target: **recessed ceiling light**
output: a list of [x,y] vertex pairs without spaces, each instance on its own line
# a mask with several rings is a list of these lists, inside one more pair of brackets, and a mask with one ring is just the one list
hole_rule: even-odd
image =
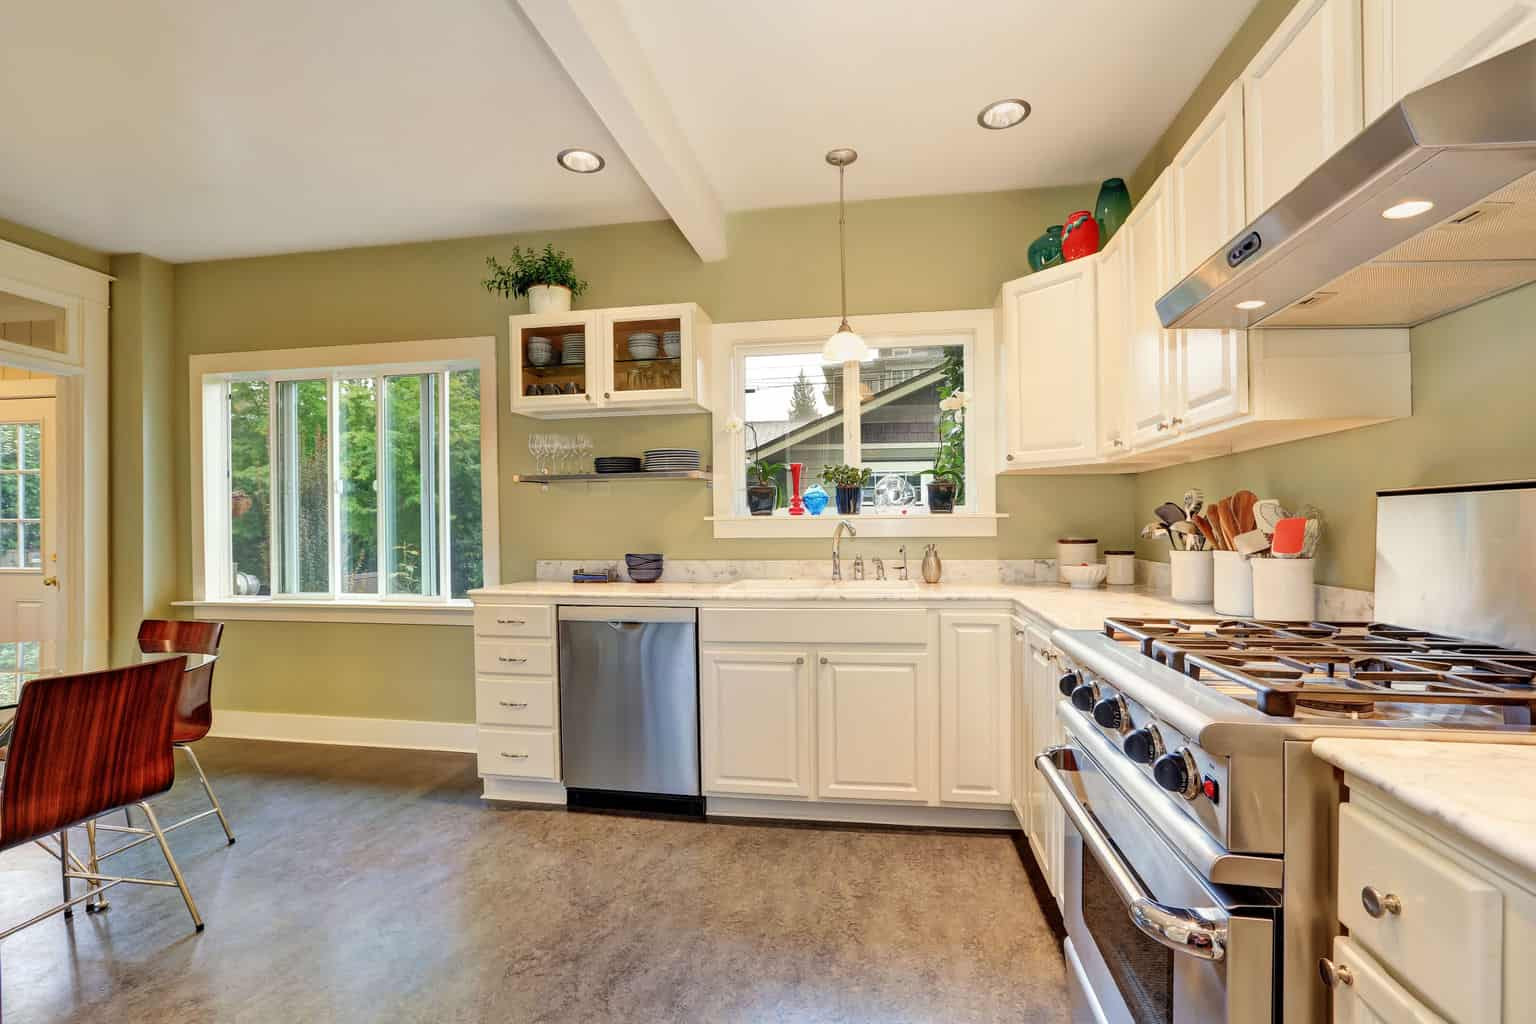
[[1023,99],[1013,98],[998,101],[985,106],[977,116],[977,122],[981,127],[992,130],[1000,130],[1012,127],[1024,121],[1031,113],[1031,105]]
[[1260,309],[1266,305],[1266,300],[1246,300],[1236,303],[1235,308],[1246,311]]
[[1424,200],[1406,200],[1390,207],[1383,211],[1381,217],[1392,220],[1407,219],[1419,216],[1431,210],[1435,205],[1432,201]]
[[588,174],[602,170],[605,165],[605,159],[598,154],[589,150],[578,148],[570,148],[560,151],[557,155],[557,162],[564,168],[575,173]]

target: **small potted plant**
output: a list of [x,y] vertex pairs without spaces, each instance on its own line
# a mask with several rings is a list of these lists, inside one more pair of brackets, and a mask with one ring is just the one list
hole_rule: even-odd
[[749,513],[754,516],[770,516],[778,506],[778,490],[775,479],[786,468],[784,464],[761,459],[758,454],[760,446],[754,426],[732,416],[725,424],[726,432],[734,435],[750,429],[754,442],[747,454],[746,478],[747,482],[746,494]]
[[938,450],[936,454],[932,481],[927,484],[928,509],[931,513],[950,514],[961,494],[965,473],[965,439],[964,413],[971,396],[959,386],[963,383],[963,360],[949,356],[943,366],[944,372],[939,388]]
[[823,482],[834,487],[835,499],[837,510],[840,514],[849,515],[859,514],[862,498],[863,487],[869,484],[872,478],[872,470],[843,464],[825,466],[821,475]]
[[954,478],[940,471],[935,473],[934,477],[927,485],[927,502],[930,513],[953,514],[959,484]]
[[492,275],[481,283],[491,293],[514,299],[527,295],[531,313],[556,313],[570,311],[573,297],[581,295],[587,289],[587,282],[575,277],[573,260],[563,251],[556,251],[551,243],[541,251],[531,247],[525,250],[515,245],[506,265],[500,264],[494,256],[488,256],[485,261]]

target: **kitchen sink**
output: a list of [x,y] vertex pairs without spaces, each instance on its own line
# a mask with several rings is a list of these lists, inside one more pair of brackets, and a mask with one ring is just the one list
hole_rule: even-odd
[[852,580],[834,581],[823,579],[743,579],[730,584],[730,590],[751,593],[772,593],[794,591],[834,591],[884,593],[916,592],[918,585],[915,581],[889,580]]

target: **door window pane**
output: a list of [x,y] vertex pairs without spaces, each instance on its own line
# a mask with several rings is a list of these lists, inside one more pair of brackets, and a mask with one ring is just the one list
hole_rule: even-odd
[[938,471],[957,482],[956,504],[962,503],[965,472],[964,410],[942,410],[940,402],[965,389],[964,345],[949,346],[887,346],[876,349],[874,358],[861,365],[860,447],[862,464],[872,471],[871,491],[865,497],[873,500],[876,490],[892,505],[926,506],[926,485]]
[[387,593],[430,596],[438,595],[438,407],[437,374],[385,377],[385,446],[383,463],[384,505],[384,550]]
[[40,469],[41,429],[40,424],[20,424],[18,431],[20,454],[20,469]]
[[35,521],[30,521],[22,523],[23,537],[23,551],[24,563],[27,568],[39,568],[42,564],[41,539],[40,523]]
[[18,468],[18,429],[15,423],[0,424],[0,470],[12,470]]
[[843,378],[841,365],[823,365],[818,348],[808,352],[749,355],[744,360],[745,451],[749,466],[754,460],[764,465],[778,487],[778,507],[786,507],[791,496],[787,463],[803,462],[802,489],[818,481],[825,465],[844,463],[843,428]]
[[0,478],[0,519],[13,520],[19,518],[19,510],[20,506],[19,491],[20,486],[19,475],[15,473],[4,473]]
[[450,372],[448,379],[448,449],[449,525],[451,596],[460,599],[469,590],[483,586],[483,548],[481,506],[481,415],[480,374],[478,370]]
[[0,522],[0,568],[16,568],[20,567],[19,525],[15,522]]
[[338,436],[341,482],[341,589],[344,594],[374,594],[380,592],[378,574],[378,407],[375,378],[338,381]]
[[324,380],[284,381],[278,384],[277,478],[281,560],[280,591],[286,593],[313,593],[330,591],[329,560],[329,463],[328,382]]
[[270,521],[269,386],[266,381],[234,381],[229,384],[229,423],[231,500],[231,587],[233,594],[243,596],[271,594],[270,549]]

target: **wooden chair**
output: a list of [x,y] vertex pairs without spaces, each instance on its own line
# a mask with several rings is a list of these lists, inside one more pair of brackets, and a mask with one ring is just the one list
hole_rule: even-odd
[[[187,754],[211,805],[209,809],[167,826],[166,832],[213,814],[219,818],[229,845],[235,844],[235,835],[191,745],[208,734],[212,724],[211,685],[215,662],[211,662],[185,673],[176,704],[172,743]],[[145,653],[160,653],[217,655],[224,627],[221,622],[160,620],[150,619],[142,621],[138,634],[139,649]]]
[[[202,919],[148,799],[170,789],[175,776],[171,738],[177,696],[186,659],[173,657],[136,666],[32,680],[23,689],[11,733],[4,780],[0,787],[0,851],[34,841],[53,852],[42,840],[57,834],[64,902],[0,933],[1,939],[59,912],[71,917],[76,903],[99,900],[105,890],[124,883],[178,888],[199,933],[203,928]],[[93,842],[96,817],[137,804],[150,825],[144,838],[157,840],[173,880],[103,875],[93,861],[89,868],[69,851],[69,828],[85,822]],[[73,879],[87,882],[87,892],[76,897],[70,892]]]

